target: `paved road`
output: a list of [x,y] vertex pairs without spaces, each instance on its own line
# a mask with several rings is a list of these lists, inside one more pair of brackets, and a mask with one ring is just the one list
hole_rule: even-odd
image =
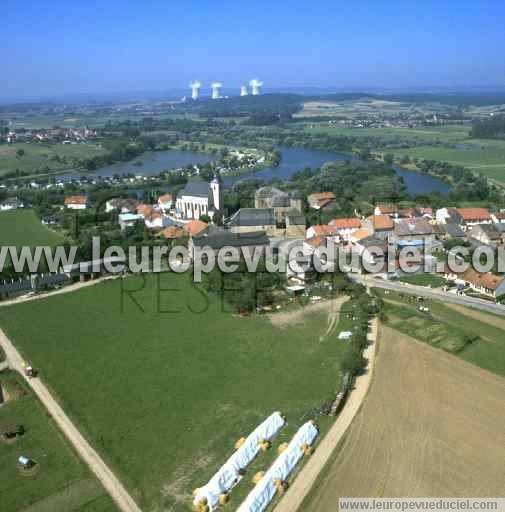
[[475,308],[492,313],[505,316],[505,305],[497,304],[487,300],[470,297],[449,292],[445,292],[441,290],[418,286],[392,281],[388,281],[378,278],[372,278],[360,276],[352,276],[349,274],[352,279],[368,287],[374,287],[396,291],[403,293],[415,295],[469,307]]
[[142,512],[118,479],[88,442],[84,438],[50,393],[44,384],[37,378],[28,379],[23,372],[23,359],[12,343],[0,328],[0,345],[3,349],[11,368],[18,371],[22,375],[48,411],[74,448],[105,488],[122,512]]
[[375,354],[378,329],[378,322],[375,317],[372,321],[372,330],[369,338],[372,343],[364,350],[364,355],[368,360],[367,372],[356,379],[354,388],[350,394],[344,407],[331,428],[317,447],[314,453],[302,469],[286,493],[275,508],[275,512],[295,512],[300,509],[303,501],[315,483],[321,471],[333,453],[362,404],[368,390],[372,378],[375,359]]

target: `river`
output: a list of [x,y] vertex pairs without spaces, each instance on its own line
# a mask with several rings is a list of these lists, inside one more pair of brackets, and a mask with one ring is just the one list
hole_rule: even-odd
[[[317,168],[322,166],[325,162],[350,160],[356,162],[360,161],[358,157],[341,153],[293,147],[279,147],[282,157],[279,166],[266,168],[259,171],[249,172],[236,176],[223,177],[225,186],[230,186],[234,183],[241,180],[255,178],[268,181],[274,178],[288,179],[297,172],[306,168]],[[93,174],[98,176],[105,177],[128,174],[149,176],[157,174],[163,170],[180,168],[192,164],[201,164],[211,161],[212,155],[187,151],[170,150],[168,151],[147,152],[131,161],[127,162],[120,162],[97,169]],[[421,194],[437,191],[446,196],[450,189],[449,185],[438,178],[394,166],[395,172],[404,179],[407,190],[410,194]],[[71,176],[66,175],[67,180]]]

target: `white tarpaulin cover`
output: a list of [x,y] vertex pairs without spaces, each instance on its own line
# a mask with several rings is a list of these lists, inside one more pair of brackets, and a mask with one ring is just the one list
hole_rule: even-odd
[[279,455],[273,464],[253,490],[249,494],[246,499],[238,509],[237,512],[261,512],[265,510],[273,498],[277,490],[275,484],[275,480],[285,481],[298,462],[303,456],[303,448],[304,444],[311,445],[319,433],[313,422],[309,421],[302,426],[294,436],[285,451]]
[[195,496],[194,503],[197,504],[201,502],[202,498],[206,498],[208,506],[212,510],[217,507],[220,495],[229,491],[240,479],[240,470],[246,468],[251,461],[256,457],[260,449],[259,442],[262,440],[270,440],[281,429],[285,422],[280,412],[274,412],[249,435],[244,442],[209,481],[204,487],[199,488]]

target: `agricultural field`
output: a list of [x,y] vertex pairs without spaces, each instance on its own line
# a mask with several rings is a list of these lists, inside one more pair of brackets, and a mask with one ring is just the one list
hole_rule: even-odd
[[433,288],[437,288],[446,285],[446,281],[442,277],[432,274],[417,274],[415,275],[408,275],[400,277],[399,281],[410,284],[420,286],[424,286]]
[[0,246],[12,246],[21,247],[25,245],[32,247],[39,246],[54,246],[63,242],[63,237],[42,224],[33,210],[25,209],[20,209],[8,211],[0,212]]
[[417,309],[418,304],[413,297],[402,297],[395,293],[384,294],[383,290],[377,290],[373,292],[382,297],[385,302],[384,312],[389,326],[428,344],[455,354],[459,357],[492,372],[505,376],[505,338],[503,334],[505,326],[505,319],[464,307],[445,304],[437,301],[425,300],[422,304],[429,309],[428,313],[422,312]]
[[503,426],[505,422],[505,410],[502,405],[505,391],[505,379],[415,340],[388,327],[381,327],[374,377],[369,391],[362,408],[301,508],[305,512],[325,512],[335,509],[339,497],[480,496],[501,496],[503,492],[503,465],[505,446],[496,440],[503,438]]
[[315,416],[323,432],[332,421],[329,417],[317,415],[320,408],[339,388],[339,367],[348,344],[335,338],[340,326],[349,326],[350,318],[340,325],[338,312],[328,313],[332,301],[305,308],[291,308],[280,321],[274,322],[266,315],[242,317],[232,313],[228,306],[192,283],[188,274],[167,273],[109,281],[72,293],[0,309],[0,324],[22,353],[40,372],[41,377],[52,389],[68,413],[124,482],[144,510],[187,511],[191,500],[191,491],[206,482],[233,451],[236,440],[247,434],[273,411],[279,410],[287,416],[288,423],[277,437],[272,449],[255,460],[243,480],[232,492],[230,505],[233,510],[252,488],[251,478],[257,471],[266,469],[276,455],[277,444],[288,440],[303,422]]
[[[10,171],[31,172],[36,173],[70,169],[75,166],[75,159],[91,158],[95,156],[104,154],[106,151],[100,145],[88,143],[82,144],[53,144],[31,143],[16,143],[10,145],[4,144],[0,146],[0,176]],[[17,151],[21,151],[25,154],[19,155]]]
[[385,114],[408,114],[414,111],[430,114],[438,113],[450,109],[450,107],[438,104],[431,104],[416,105],[414,108],[411,103],[378,99],[364,98],[360,100],[328,101],[328,100],[308,101],[304,103],[302,110],[294,115],[294,117],[306,118],[315,117],[333,117],[337,116],[351,119],[380,113]]
[[460,143],[452,147],[434,146],[420,146],[413,148],[395,150],[391,151],[395,156],[400,158],[405,155],[407,155],[412,158],[417,158],[447,162],[455,165],[459,165],[480,173],[495,180],[505,183],[505,141],[473,139],[468,139],[467,143]]
[[[15,442],[0,441],[0,491],[2,512],[52,512],[58,510],[72,512],[112,512],[117,510],[112,501],[98,482],[76,456],[36,398],[31,393],[18,375],[12,372],[2,372],[0,376],[0,382],[7,400],[0,408],[0,427],[20,423],[25,429],[25,434]],[[32,475],[23,475],[17,467],[17,460],[20,455],[25,455],[36,461],[38,466]]]
[[500,140],[474,139],[469,137],[470,125],[448,125],[428,127],[408,128],[352,128],[318,122],[314,124],[307,124],[304,129],[309,133],[325,133],[331,135],[344,135],[358,137],[375,137],[389,143],[404,143],[407,147],[403,148],[379,149],[379,153],[392,153],[399,159],[406,155],[413,158],[441,161],[463,166],[497,181],[505,183],[505,141]]
[[413,143],[431,142],[435,141],[445,143],[459,143],[463,141],[472,141],[469,137],[470,125],[445,125],[428,127],[404,128],[397,127],[385,128],[353,128],[318,122],[313,124],[306,125],[305,129],[310,133],[326,133],[330,135],[342,135],[358,137],[377,137],[389,142],[400,140]]

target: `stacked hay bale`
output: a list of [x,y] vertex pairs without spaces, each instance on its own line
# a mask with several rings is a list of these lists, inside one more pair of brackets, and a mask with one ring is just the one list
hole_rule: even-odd
[[279,495],[283,495],[286,491],[288,487],[288,486],[287,482],[280,479],[275,479],[274,482],[277,492]]
[[304,455],[304,456],[308,457],[309,456],[314,452],[314,448],[308,444],[307,443],[303,443],[301,447],[300,447]]
[[193,508],[195,512],[209,512],[210,508],[207,501],[207,498],[203,497],[198,503],[194,504]]
[[224,493],[219,495],[219,505],[222,506],[226,504],[229,500],[229,495]]
[[262,439],[260,439],[258,444],[259,444],[261,451],[265,452],[270,448],[271,444],[268,440]]
[[287,442],[283,442],[285,443],[280,444],[277,449],[278,453],[279,454],[283,453],[287,448],[289,444]]
[[260,482],[264,475],[264,472],[262,471],[258,471],[254,476],[252,480],[252,482],[256,485]]
[[242,437],[236,441],[235,445],[234,445],[236,450],[237,450],[245,443],[246,439],[247,438]]

